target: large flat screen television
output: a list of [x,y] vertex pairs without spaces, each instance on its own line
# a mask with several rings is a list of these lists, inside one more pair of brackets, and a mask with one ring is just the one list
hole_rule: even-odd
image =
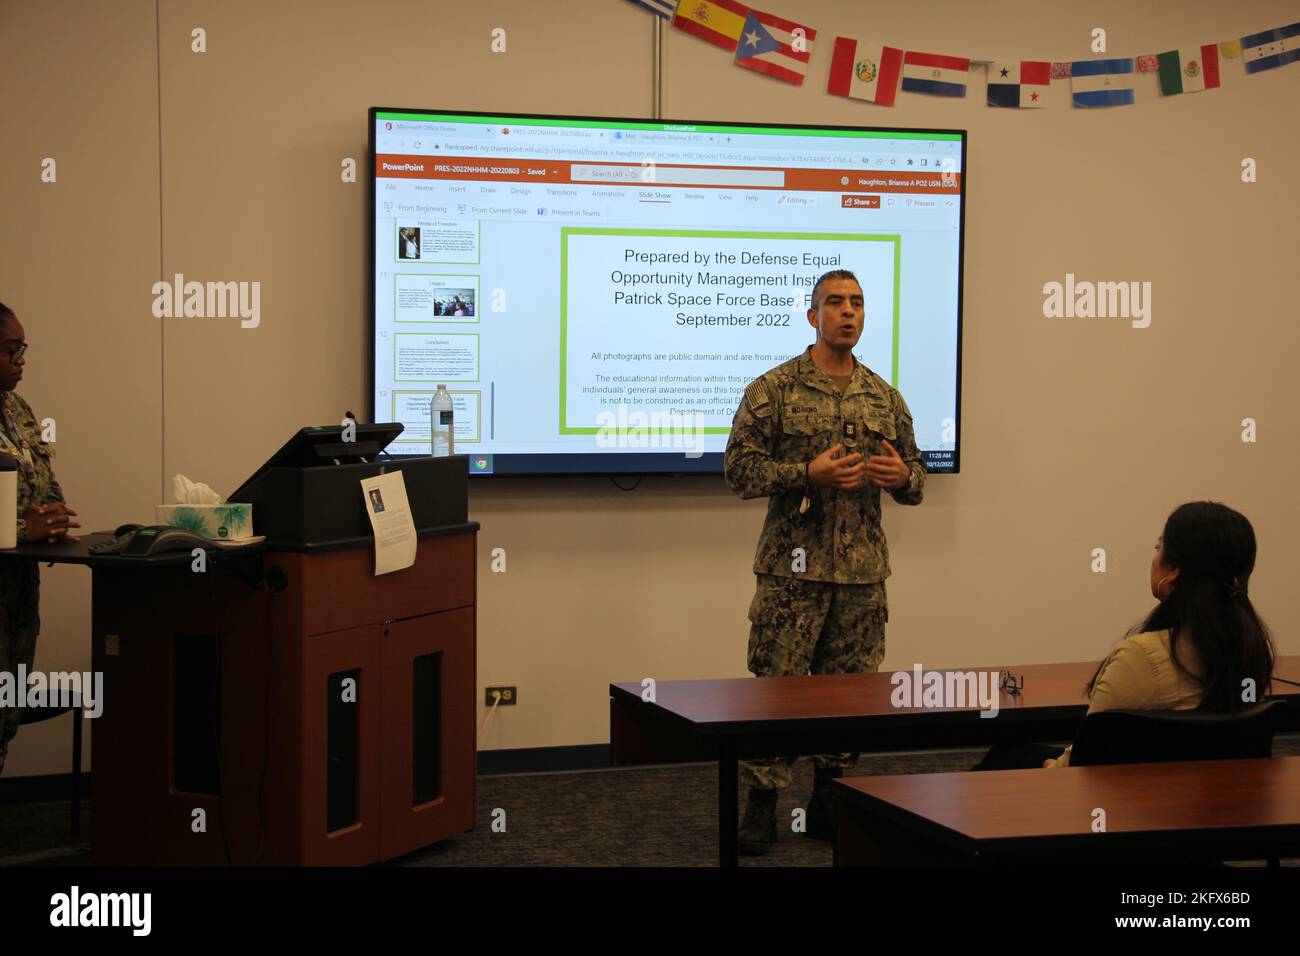
[[965,131],[505,114],[374,107],[370,119],[373,333],[371,421],[400,422],[405,429],[389,450],[396,455],[430,452],[430,401],[439,384],[453,400],[455,446],[475,476],[678,473],[720,473],[730,423],[745,387],[755,377],[806,349],[816,337],[806,318],[812,283],[825,271],[841,267],[855,272],[865,292],[865,328],[854,354],[901,391],[912,412],[917,441],[932,472],[959,470],[961,317],[966,148]]

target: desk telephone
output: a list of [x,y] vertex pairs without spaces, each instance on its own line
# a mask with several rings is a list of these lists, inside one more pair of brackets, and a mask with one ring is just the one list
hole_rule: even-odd
[[207,539],[181,528],[169,525],[158,525],[144,526],[137,524],[125,524],[114,530],[114,540],[90,545],[88,552],[94,555],[150,556],[177,551],[190,551],[195,548],[209,549],[214,544]]

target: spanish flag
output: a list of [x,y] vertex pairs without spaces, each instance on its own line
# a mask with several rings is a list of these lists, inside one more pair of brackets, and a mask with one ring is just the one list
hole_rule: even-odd
[[680,0],[673,22],[674,26],[691,33],[730,52],[736,51],[750,9],[734,0]]

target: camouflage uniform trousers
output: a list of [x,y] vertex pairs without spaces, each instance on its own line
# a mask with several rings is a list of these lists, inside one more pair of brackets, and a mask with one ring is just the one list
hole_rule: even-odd
[[[0,563],[0,671],[13,675],[9,680],[16,681],[19,664],[24,665],[29,674],[33,665],[39,628],[38,603],[39,576],[36,563],[24,561]],[[16,734],[23,712],[21,707],[0,707],[0,773],[3,769],[9,742]]]
[[[885,655],[885,625],[888,617],[885,583],[837,584],[758,574],[756,593],[748,613],[751,624],[747,668],[757,677],[876,672]],[[741,786],[757,789],[783,789],[790,786],[795,756],[741,761]],[[857,761],[858,753],[816,755],[812,758],[816,767],[851,769]]]

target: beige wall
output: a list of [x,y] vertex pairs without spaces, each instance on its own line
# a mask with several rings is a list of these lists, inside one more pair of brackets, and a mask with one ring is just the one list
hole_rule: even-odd
[[[933,478],[920,509],[885,508],[896,572],[890,583],[889,668],[1098,658],[1149,605],[1146,565],[1165,514],[1184,499],[1226,500],[1255,521],[1261,552],[1252,591],[1285,653],[1300,653],[1300,605],[1290,581],[1298,519],[1291,489],[1298,429],[1290,366],[1300,338],[1293,320],[1295,112],[1300,66],[1249,79],[1229,60],[1222,90],[1160,102],[1153,77],[1140,77],[1137,107],[1072,111],[1065,82],[1054,83],[1054,108],[1026,113],[986,109],[978,70],[963,102],[903,94],[892,111],[824,94],[834,33],[978,57],[1087,58],[1089,30],[1107,28],[1111,55],[1130,55],[1217,40],[1294,21],[1293,4],[1006,2],[982,7],[951,0],[865,9],[846,0],[772,1],[775,11],[799,15],[822,33],[805,90],[732,68],[725,55],[695,38],[666,31],[666,117],[966,128],[971,131],[966,257],[962,476]],[[623,3],[276,2],[175,0],[99,2],[0,0],[0,128],[4,128],[0,298],[16,308],[34,342],[24,395],[59,424],[59,475],[71,501],[95,529],[147,516],[176,470],[228,491],[294,428],[367,407],[365,109],[372,105],[649,116],[651,16]],[[751,560],[763,503],[736,501],[718,479],[650,479],[626,493],[601,480],[520,480],[473,486],[470,513],[480,523],[479,682],[518,684],[521,704],[496,714],[482,748],[574,745],[607,740],[608,681],[743,675]],[[149,285],[178,271],[192,278],[262,282],[262,327],[246,331],[230,320],[154,320]],[[1153,282],[1153,324],[1044,320],[1041,286],[1070,272],[1082,279]],[[88,667],[89,586],[84,570],[46,570],[40,668]],[[67,767],[66,721],[24,730],[11,749],[10,773],[55,773]],[[1258,160],[1261,181],[1244,186],[1237,173],[1243,156]],[[350,156],[363,168],[362,183],[342,184],[339,163]],[[40,160],[58,158],[58,184],[38,182]],[[1239,441],[1244,416],[1259,420],[1259,443]],[[190,29],[206,28],[208,53],[190,53]],[[1089,572],[1092,548],[1107,548],[1108,573]],[[508,53],[490,52],[489,31],[507,29]],[[490,573],[489,552],[506,548],[508,573]]]

